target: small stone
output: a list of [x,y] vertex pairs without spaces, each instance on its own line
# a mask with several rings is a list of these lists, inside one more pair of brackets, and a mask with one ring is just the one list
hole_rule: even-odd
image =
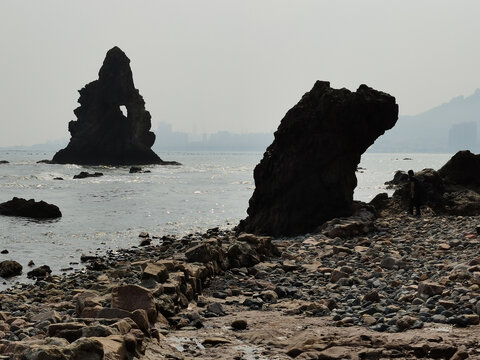
[[428,298],[435,295],[440,295],[442,294],[445,287],[437,283],[431,282],[420,282],[418,285],[418,296],[422,298]]
[[266,303],[270,303],[273,304],[277,303],[278,297],[278,295],[272,290],[266,290],[261,293],[261,297]]
[[363,300],[365,301],[374,302],[379,302],[380,300],[380,298],[378,292],[375,290],[373,290],[365,295]]
[[6,249],[5,249],[1,251],[1,254],[7,254],[10,252]]
[[372,316],[368,314],[364,314],[363,316],[362,314],[362,319],[364,324],[368,326],[372,326],[376,324],[377,322],[377,320]]
[[246,320],[240,319],[236,320],[235,320],[231,323],[231,327],[236,330],[244,330],[246,329],[248,325]]
[[446,251],[451,249],[451,246],[449,244],[445,243],[440,243],[438,247],[439,250]]
[[467,320],[468,324],[473,325],[478,325],[480,323],[480,319],[479,315],[475,314],[465,314],[464,316]]
[[396,321],[396,324],[400,330],[405,330],[410,329],[417,320],[416,318],[409,316],[404,316],[402,317]]
[[330,282],[335,283],[341,279],[343,278],[347,278],[348,276],[345,272],[335,269],[331,272]]
[[214,346],[214,345],[230,343],[230,340],[220,337],[210,337],[212,338],[207,338],[201,343],[204,345],[210,345]]
[[220,303],[212,303],[208,305],[207,306],[207,311],[218,316],[224,316],[225,314],[223,307]]

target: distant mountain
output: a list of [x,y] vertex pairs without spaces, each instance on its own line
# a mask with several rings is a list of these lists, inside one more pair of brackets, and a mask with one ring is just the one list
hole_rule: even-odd
[[15,150],[38,151],[57,151],[62,148],[66,146],[68,143],[68,139],[58,139],[56,140],[50,140],[44,143],[31,145],[27,146],[28,145],[9,146],[5,147],[0,147],[1,150]]
[[480,89],[477,89],[474,94],[468,97],[459,96],[450,101],[425,112],[414,116],[400,116],[395,127],[379,138],[368,150],[372,152],[454,152],[467,149],[476,153],[480,152]]

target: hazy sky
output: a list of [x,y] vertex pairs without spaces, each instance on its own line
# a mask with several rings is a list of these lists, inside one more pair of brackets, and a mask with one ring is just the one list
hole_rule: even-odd
[[75,119],[73,109],[77,107],[78,89],[96,79],[107,50],[117,44],[130,58],[135,83],[152,115],[153,130],[159,122],[170,122],[175,130],[205,132],[224,130],[235,132],[263,132],[275,130],[283,116],[317,80],[329,80],[334,88],[346,87],[353,90],[363,83],[396,96],[402,114],[417,114],[460,95],[470,96],[480,85],[480,1],[405,0],[401,1],[241,0],[166,0],[88,0],[76,1],[58,0],[0,0],[0,146],[35,144],[54,139],[69,138],[68,121]]

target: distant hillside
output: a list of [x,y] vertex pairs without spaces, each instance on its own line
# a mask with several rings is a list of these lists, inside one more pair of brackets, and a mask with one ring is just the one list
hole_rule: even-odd
[[477,89],[474,94],[468,97],[457,97],[448,102],[415,116],[400,116],[394,128],[381,137],[370,147],[369,151],[376,152],[454,152],[467,149],[476,153],[480,152],[480,89]]

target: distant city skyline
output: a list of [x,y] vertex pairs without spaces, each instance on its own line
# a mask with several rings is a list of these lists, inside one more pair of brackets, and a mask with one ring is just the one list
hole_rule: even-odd
[[0,146],[27,145],[68,137],[68,122],[75,119],[73,111],[77,106],[78,90],[96,79],[106,53],[112,46],[119,46],[130,59],[135,83],[152,116],[153,130],[162,122],[173,124],[173,131],[205,133],[224,131],[235,133],[257,133],[274,131],[283,117],[318,80],[330,81],[333,88],[348,88],[354,92],[362,83],[395,96],[402,116],[419,114],[458,95],[470,96],[480,85],[480,48],[476,46],[480,29],[480,2],[475,0],[456,2],[440,0],[389,2],[382,0],[346,1],[304,0],[300,1],[278,0],[224,0],[144,1],[112,0],[71,2],[59,0],[29,1],[0,1],[0,41],[2,45],[0,95]]

